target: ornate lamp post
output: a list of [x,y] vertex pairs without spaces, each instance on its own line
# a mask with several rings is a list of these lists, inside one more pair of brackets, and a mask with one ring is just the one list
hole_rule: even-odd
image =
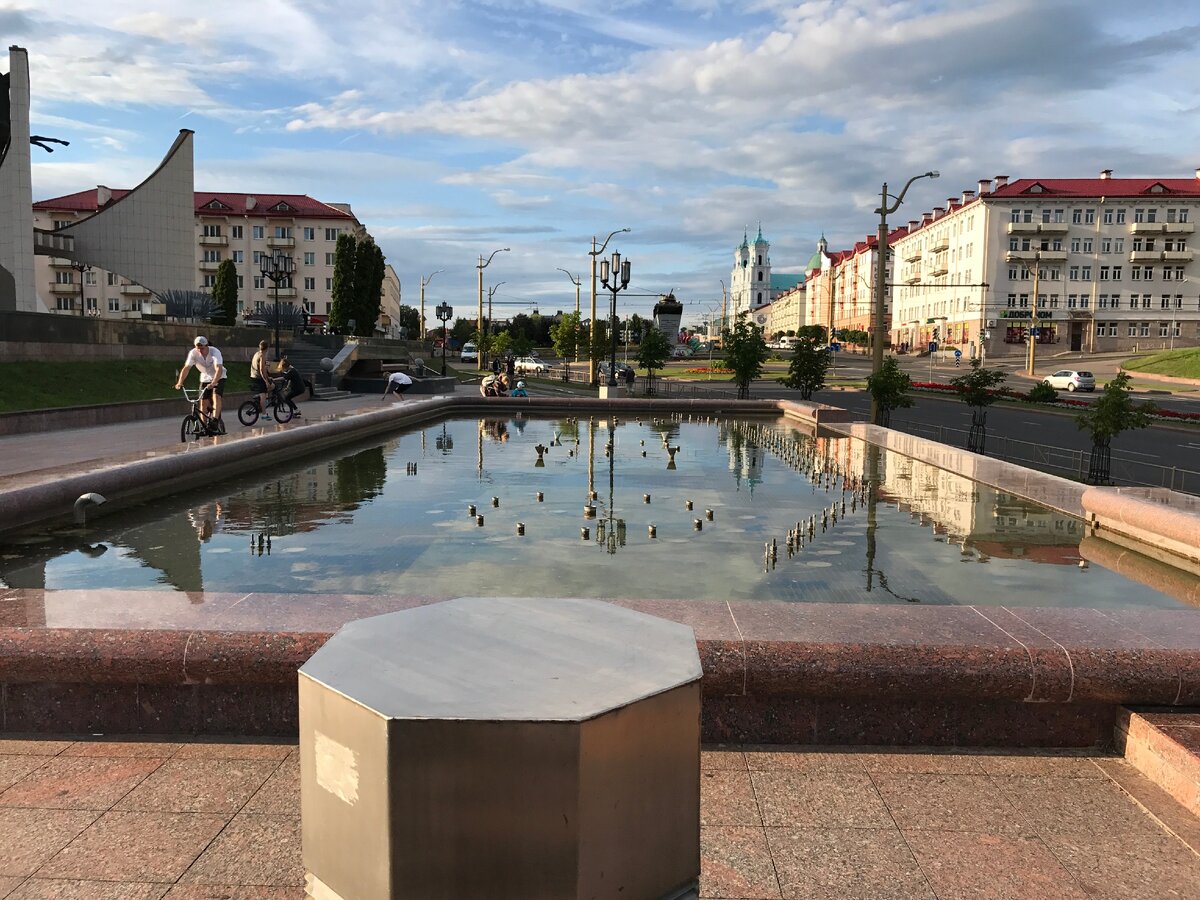
[[263,254],[260,258],[260,270],[262,275],[272,281],[274,296],[274,339],[275,359],[277,363],[280,358],[280,310],[278,293],[281,281],[285,279],[289,280],[294,272],[294,259],[277,248],[272,255]]
[[[878,375],[883,365],[883,346],[886,333],[885,308],[887,244],[887,216],[899,208],[909,187],[919,178],[939,178],[939,171],[932,170],[910,178],[898,196],[894,198],[894,202],[889,206],[889,199],[893,199],[887,189],[887,182],[883,183],[881,193],[881,205],[876,211],[880,216],[877,240],[877,262],[875,292],[875,305],[872,353],[872,374]],[[873,398],[871,402],[870,422],[878,424],[879,409]]]
[[435,312],[437,318],[441,321],[443,334],[442,359],[441,376],[446,376],[447,333],[446,324],[453,314],[453,308],[448,304],[444,302],[437,306]]
[[591,257],[591,293],[589,355],[589,384],[596,384],[596,362],[591,352],[596,340],[596,303],[597,259],[599,255],[603,253],[609,241],[617,233],[627,233],[632,230],[627,227],[611,232],[600,247],[596,248],[596,237],[592,238],[592,250],[588,252]]
[[480,345],[477,349],[477,370],[482,372],[484,365],[484,349],[483,344],[485,340],[483,320],[483,269],[489,265],[496,254],[500,252],[507,252],[511,249],[506,247],[493,251],[485,261],[481,253],[477,266],[478,272],[478,306],[477,329],[480,336]]
[[615,365],[616,359],[617,311],[616,305],[618,291],[628,288],[631,272],[631,264],[628,259],[622,260],[619,252],[614,250],[611,261],[611,269],[609,260],[602,260],[600,266],[600,279],[605,288],[611,292],[611,352],[608,384],[610,388],[617,386]]
[[419,333],[421,341],[426,339],[425,316],[425,288],[435,275],[445,270],[437,270],[427,276],[422,278],[420,284]]

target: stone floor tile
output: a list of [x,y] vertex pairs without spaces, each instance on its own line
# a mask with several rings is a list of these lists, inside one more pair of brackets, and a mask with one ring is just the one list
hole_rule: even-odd
[[714,748],[701,750],[701,770],[729,770],[746,771],[747,765],[744,753],[740,750],[729,750]]
[[886,752],[882,753],[863,753],[858,757],[867,772],[928,774],[983,775],[984,771],[980,764],[978,757],[972,755],[939,753],[911,752]]
[[1161,832],[1160,826],[1122,790],[1113,782],[1106,780],[1041,776],[992,776],[992,781],[997,784],[1032,829],[1048,843],[1052,837],[1078,842],[1086,846],[1114,845],[1118,849],[1127,836],[1155,835]]
[[1085,900],[1088,896],[1040,839],[1029,836],[923,830],[908,830],[903,835],[940,900]]
[[68,879],[73,878],[91,878],[109,881],[133,881],[171,883],[180,877],[221,831],[227,820],[221,816],[181,813],[111,811],[104,814],[81,835],[37,871],[38,877]]
[[834,752],[813,750],[803,747],[786,748],[784,747],[760,748],[746,747],[746,755],[747,767],[752,771],[834,772],[862,772],[863,768],[859,754],[854,752]]
[[220,814],[231,817],[241,809],[250,798],[278,768],[280,764],[271,760],[237,759],[172,759],[165,762],[116,804],[115,809],[172,812],[200,812]]
[[1121,759],[1106,759],[1099,762],[1100,769],[1173,834],[1200,856],[1200,819],[1170,794],[1139,771],[1135,767]]
[[112,882],[29,878],[8,900],[160,900],[170,888],[170,884],[158,884],[131,882]]
[[0,755],[0,793],[23,778],[36,769],[45,764],[48,758],[29,755]]
[[1032,832],[1007,797],[987,776],[975,775],[900,774],[877,773],[871,776],[884,802],[901,829],[928,829],[1013,834]]
[[11,895],[11,893],[26,879],[22,877],[0,876],[0,900],[7,900]]
[[18,739],[0,738],[0,754],[11,755],[57,756],[76,742],[67,740]]
[[246,804],[243,812],[270,815],[286,815],[295,816],[300,814],[300,769],[298,752],[293,752],[277,768]]
[[874,900],[885,897],[895,900],[936,900],[935,896],[899,832],[894,826],[887,828],[767,828],[767,839],[784,898],[844,898],[848,900]]
[[1082,756],[1029,754],[999,755],[982,754],[975,757],[986,774],[1004,776],[1013,775],[1062,777],[1071,778],[1106,778],[1105,774],[1091,757]]
[[100,757],[170,758],[187,744],[176,742],[139,741],[131,740],[97,740],[77,742],[63,751],[63,756]]
[[759,826],[763,824],[755,797],[750,774],[746,772],[730,771],[706,771],[701,773],[701,794],[700,817],[701,825],[736,826]]
[[176,884],[166,895],[166,900],[306,900],[306,894],[303,886],[282,887],[278,886],[249,886]]
[[98,816],[98,812],[82,810],[43,810],[15,809],[0,809],[0,877],[24,877],[30,875],[86,829]]
[[750,773],[765,825],[800,827],[864,827],[887,828],[894,824],[868,774],[851,772],[810,774],[794,772],[772,771]]
[[780,900],[781,895],[764,830],[758,827],[701,826],[701,863],[700,896],[706,900],[720,898]]
[[1124,852],[1115,852],[1109,847],[1098,851],[1051,839],[1046,842],[1066,869],[1072,873],[1089,898],[1105,898],[1109,900],[1127,900],[1133,898],[1174,898],[1190,900],[1200,897],[1200,858],[1174,838],[1165,836],[1160,839],[1140,840],[1128,839]]
[[187,743],[180,748],[175,758],[182,759],[229,759],[284,760],[296,747],[295,743]]
[[180,879],[184,883],[289,886],[303,885],[304,872],[301,856],[300,820],[298,816],[266,816],[241,813],[232,820],[227,827]]
[[23,807],[47,809],[78,809],[107,810],[163,763],[158,758],[72,758],[59,755],[53,758],[0,795],[0,807]]

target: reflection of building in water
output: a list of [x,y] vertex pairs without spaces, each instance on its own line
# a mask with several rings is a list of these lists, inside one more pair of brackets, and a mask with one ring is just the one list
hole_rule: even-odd
[[748,434],[747,429],[737,422],[718,424],[719,440],[725,443],[728,451],[728,470],[734,474],[735,483],[740,487],[743,480],[752,488],[762,482],[764,458],[767,452]]

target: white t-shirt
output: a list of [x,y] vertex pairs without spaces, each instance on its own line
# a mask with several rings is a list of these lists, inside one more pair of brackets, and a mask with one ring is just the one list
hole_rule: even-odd
[[388,379],[389,383],[398,383],[404,385],[411,385],[413,382],[411,378],[405,373],[397,371],[390,374]]
[[210,345],[207,356],[202,355],[198,348],[193,347],[186,356],[185,365],[195,366],[200,372],[200,380],[202,384],[210,382],[214,379],[219,366],[222,370],[222,378],[226,377],[224,372],[223,359],[219,350]]

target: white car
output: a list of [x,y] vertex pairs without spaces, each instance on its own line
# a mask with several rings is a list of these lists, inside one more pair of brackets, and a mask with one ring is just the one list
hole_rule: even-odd
[[1072,392],[1079,390],[1095,392],[1095,377],[1090,371],[1060,370],[1042,379],[1044,383],[1057,390],[1065,390]]
[[514,369],[516,373],[530,375],[543,375],[549,373],[550,369],[549,365],[539,359],[529,356],[516,358],[514,362]]
[[672,350],[671,356],[676,359],[689,358],[693,355],[691,348],[685,345],[677,345]]

